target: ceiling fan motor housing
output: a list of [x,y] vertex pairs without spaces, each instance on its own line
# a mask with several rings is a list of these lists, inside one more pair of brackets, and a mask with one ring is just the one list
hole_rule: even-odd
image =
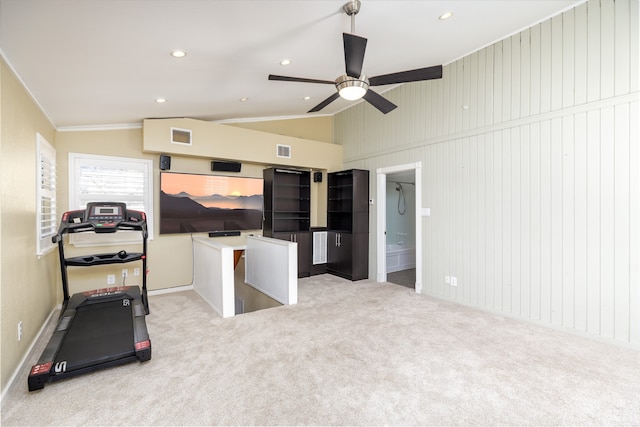
[[345,74],[338,77],[335,81],[335,85],[341,97],[350,100],[354,100],[362,98],[369,88],[369,81],[365,74],[361,74],[359,78],[355,78]]
[[343,5],[343,9],[347,15],[351,16],[356,14],[359,12],[361,4],[361,0],[352,0]]

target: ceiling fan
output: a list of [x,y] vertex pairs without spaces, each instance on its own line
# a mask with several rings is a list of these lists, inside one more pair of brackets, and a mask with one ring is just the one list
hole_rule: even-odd
[[[441,65],[369,77],[362,73],[362,70],[367,39],[353,34],[343,33],[343,38],[346,70],[346,74],[340,76],[333,81],[275,75],[269,74],[269,80],[310,83],[328,84],[335,85],[337,91],[326,99],[311,109],[308,113],[319,111],[340,97],[350,100],[364,99],[384,114],[394,110],[397,106],[382,96],[370,89],[371,86],[377,86],[428,80],[442,78],[442,69]],[[351,0],[342,7],[345,13],[351,17],[351,33],[355,33],[355,15],[360,11],[361,0]]]

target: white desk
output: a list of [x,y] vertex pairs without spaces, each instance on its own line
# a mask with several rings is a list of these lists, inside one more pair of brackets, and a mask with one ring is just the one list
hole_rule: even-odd
[[234,270],[239,256],[245,250],[245,282],[260,291],[283,304],[297,304],[297,243],[258,236],[241,235],[215,238],[197,237],[193,239],[194,255],[194,288],[223,318],[235,316]]

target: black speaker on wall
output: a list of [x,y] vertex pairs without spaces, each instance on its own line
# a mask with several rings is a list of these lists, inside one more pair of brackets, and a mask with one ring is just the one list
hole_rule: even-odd
[[241,172],[241,163],[237,162],[229,162],[215,161],[211,161],[211,171],[237,172]]
[[322,172],[314,172],[313,175],[313,181],[316,182],[322,182]]
[[167,155],[161,155],[160,157],[160,161],[159,166],[160,170],[169,170],[171,166],[171,157]]

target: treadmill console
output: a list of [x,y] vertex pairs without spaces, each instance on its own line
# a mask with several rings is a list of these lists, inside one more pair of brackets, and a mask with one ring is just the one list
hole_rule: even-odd
[[119,223],[125,220],[126,206],[124,203],[112,203],[92,202],[87,205],[85,213],[85,217],[84,221],[92,224],[97,227],[114,227]]
[[86,205],[84,223],[90,223],[93,227],[95,232],[114,232],[120,223],[125,221],[126,209],[126,204],[118,202],[91,202]]

